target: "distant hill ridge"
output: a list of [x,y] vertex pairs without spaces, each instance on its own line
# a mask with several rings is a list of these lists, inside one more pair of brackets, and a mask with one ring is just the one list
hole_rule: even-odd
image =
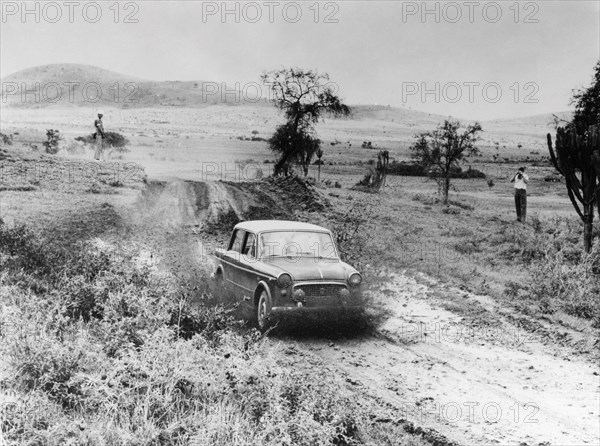
[[[54,106],[138,108],[161,107],[201,107],[219,104],[238,105],[269,105],[266,96],[256,102],[252,102],[254,92],[238,92],[237,97],[234,89],[219,82],[209,81],[154,81],[118,73],[95,66],[80,64],[63,63],[38,66],[22,70],[2,78],[2,104],[13,107],[34,108]],[[404,108],[376,105],[353,105],[353,115],[355,119],[370,119],[389,122],[403,122],[410,126],[418,127],[422,124],[433,125],[441,122],[448,117]],[[530,127],[534,126],[547,127],[552,120],[552,113],[516,118],[483,121],[490,125],[504,126],[510,124]],[[564,111],[555,113],[562,119],[569,120],[573,113]]]
[[90,107],[109,106],[126,108],[167,106],[196,107],[218,104],[238,104],[244,101],[243,92],[236,94],[234,89],[219,82],[205,81],[152,81],[122,74],[94,66],[78,64],[53,64],[28,68],[12,74],[2,79],[2,103],[16,107],[35,108],[51,106],[65,106]]

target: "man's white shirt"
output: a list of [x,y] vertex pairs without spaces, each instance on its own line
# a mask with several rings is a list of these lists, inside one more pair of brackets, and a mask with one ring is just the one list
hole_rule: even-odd
[[529,181],[529,177],[525,174],[523,172],[522,177],[522,178],[515,177],[515,183],[514,188],[517,189],[527,189],[526,182],[527,181]]

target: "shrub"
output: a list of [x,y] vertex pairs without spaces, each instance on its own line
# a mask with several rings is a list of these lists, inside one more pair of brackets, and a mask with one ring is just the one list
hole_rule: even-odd
[[[105,136],[104,141],[105,146],[113,149],[119,152],[126,152],[129,150],[125,147],[130,143],[128,139],[122,135],[116,132],[105,132]],[[79,141],[83,142],[87,144],[95,144],[95,134],[91,134],[84,137],[76,137],[74,141]]]
[[460,209],[453,207],[447,206],[442,209],[442,212],[445,214],[455,215],[460,214]]
[[[429,176],[430,174],[421,164],[415,163],[393,161],[389,165],[387,174],[405,176]],[[462,168],[457,166],[451,169],[451,178],[462,179],[467,179],[486,178],[485,173],[470,167],[464,172]]]
[[328,224],[332,229],[333,234],[342,259],[351,264],[360,270],[364,270],[367,264],[372,264],[375,256],[375,249],[372,238],[370,235],[369,224],[372,220],[371,210],[371,206],[368,198],[362,200],[358,200],[353,203],[346,213],[339,215]]
[[425,176],[426,174],[425,170],[422,165],[416,163],[400,162],[392,161],[389,165],[388,170],[388,174],[392,175],[411,176]]
[[39,389],[46,394],[48,398],[66,409],[72,409],[76,407],[82,394],[81,380],[77,378],[77,374],[81,369],[82,360],[86,355],[86,350],[79,345],[70,342],[56,343],[51,338],[41,337],[36,339],[29,337],[11,338],[5,348],[4,353],[9,357],[11,362],[19,365],[19,372],[13,379],[15,387],[27,391]]
[[518,283],[510,281],[506,284],[506,293],[517,305],[525,304],[536,308],[543,313],[549,314],[559,311],[586,319],[592,319],[596,325],[600,324],[600,302],[597,298],[600,292],[600,247],[597,243],[592,253],[586,255],[581,251],[580,225],[578,221],[561,218],[557,218],[548,223],[541,220],[538,215],[533,215],[528,226],[514,230],[513,226],[508,225],[497,234],[487,240],[493,248],[491,262],[501,258],[512,263],[518,262],[524,266],[528,279]]
[[59,144],[62,139],[59,130],[48,129],[46,132],[47,140],[43,142],[44,147],[46,148],[46,152],[52,154],[56,154],[59,149]]
[[597,325],[600,320],[600,304],[597,297],[600,293],[600,251],[597,246],[592,253],[586,255],[577,263],[571,262],[562,250],[547,256],[543,261],[535,262],[531,269],[532,282],[529,290],[532,300],[538,303],[541,310],[545,313],[552,313],[559,308],[571,315],[587,319],[594,319]]
[[466,171],[462,171],[461,167],[455,172],[453,172],[454,178],[471,179],[476,179],[480,178],[482,179],[486,178],[486,174],[483,172],[476,169],[474,169],[469,166],[469,167]]
[[0,145],[12,145],[13,141],[13,136],[12,134],[8,135],[0,132]]

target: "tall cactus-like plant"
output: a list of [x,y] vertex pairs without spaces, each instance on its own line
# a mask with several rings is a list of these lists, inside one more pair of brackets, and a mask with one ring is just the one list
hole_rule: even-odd
[[587,131],[583,136],[572,129],[557,128],[555,148],[553,148],[551,135],[547,134],[548,146],[552,162],[557,170],[565,179],[569,197],[576,211],[584,223],[584,248],[586,252],[590,252],[592,247],[594,208],[596,204],[600,212],[600,132],[598,126],[589,126]]

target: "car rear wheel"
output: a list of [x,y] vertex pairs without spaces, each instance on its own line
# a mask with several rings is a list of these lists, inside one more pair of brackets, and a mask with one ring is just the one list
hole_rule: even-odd
[[221,270],[217,270],[214,275],[214,281],[217,288],[219,288],[219,289],[224,287],[224,282],[223,273]]
[[257,325],[258,329],[262,332],[266,331],[270,325],[270,310],[268,304],[268,296],[266,291],[262,290],[259,298],[256,310],[257,321]]
[[209,281],[209,288],[213,295],[217,297],[225,297],[225,283],[222,270],[218,269],[212,276],[212,280]]

